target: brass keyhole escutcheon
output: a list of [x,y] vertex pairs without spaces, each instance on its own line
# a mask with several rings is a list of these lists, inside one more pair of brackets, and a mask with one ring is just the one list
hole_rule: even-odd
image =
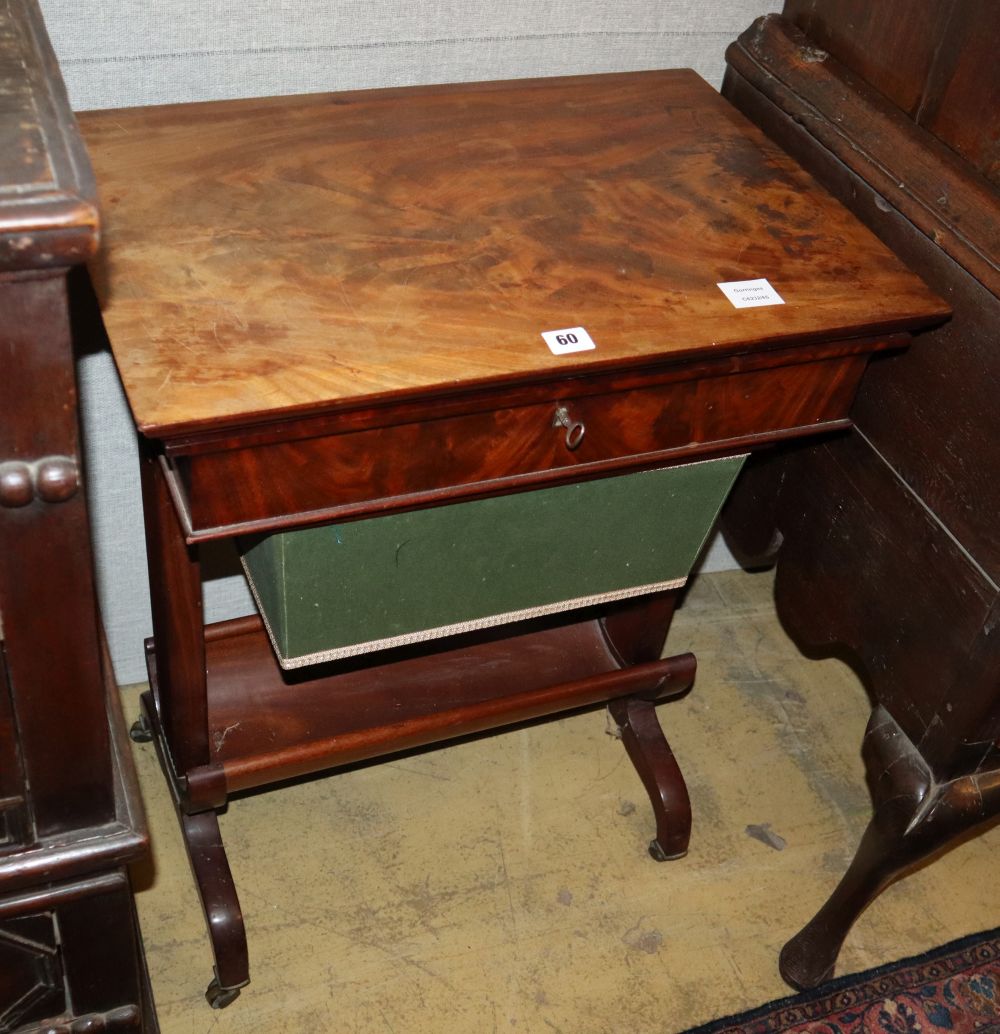
[[566,428],[565,443],[568,450],[575,450],[583,440],[586,430],[585,426],[582,422],[573,420],[566,406],[560,405],[555,411],[552,423],[552,427],[562,427]]

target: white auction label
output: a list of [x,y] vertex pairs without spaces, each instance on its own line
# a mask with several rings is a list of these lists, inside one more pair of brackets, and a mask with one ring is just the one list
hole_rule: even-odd
[[718,283],[718,287],[736,308],[745,308],[785,304],[783,299],[766,279],[753,280]]
[[553,354],[560,355],[582,351],[595,349],[596,345],[584,328],[580,327],[574,327],[544,332],[541,335]]

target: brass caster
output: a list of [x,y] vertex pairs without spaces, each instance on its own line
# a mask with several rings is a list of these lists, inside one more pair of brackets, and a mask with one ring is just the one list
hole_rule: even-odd
[[206,1000],[213,1009],[222,1009],[227,1007],[239,997],[241,991],[240,987],[223,988],[220,984],[217,977],[213,977],[205,993]]
[[650,841],[648,849],[650,855],[656,862],[662,862],[679,859],[683,857],[687,854],[687,850],[675,854],[669,855],[665,852],[657,840],[654,839]]
[[135,742],[140,743],[147,743],[153,741],[153,733],[144,714],[134,722],[130,728],[129,734],[131,739]]

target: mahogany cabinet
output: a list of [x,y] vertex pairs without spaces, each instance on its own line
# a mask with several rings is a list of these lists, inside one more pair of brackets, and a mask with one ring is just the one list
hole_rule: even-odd
[[81,461],[74,366],[76,342],[71,299],[75,269],[95,253],[99,231],[93,179],[35,0],[0,0],[0,1031],[152,1031],[156,1029],[128,873],[129,864],[145,855],[148,844],[130,749],[97,612]]

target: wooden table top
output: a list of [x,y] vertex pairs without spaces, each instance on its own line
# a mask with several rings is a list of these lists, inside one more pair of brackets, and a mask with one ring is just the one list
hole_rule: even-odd
[[[137,424],[150,436],[312,412],[367,400],[455,390],[461,385],[515,382],[793,342],[903,330],[939,319],[948,309],[870,233],[696,75],[687,70],[259,99],[84,113],[80,121],[96,172],[106,226],[103,259],[92,269],[107,328]],[[716,284],[767,278],[785,304],[736,309]],[[597,345],[594,350],[554,356],[541,332],[583,326]]]

